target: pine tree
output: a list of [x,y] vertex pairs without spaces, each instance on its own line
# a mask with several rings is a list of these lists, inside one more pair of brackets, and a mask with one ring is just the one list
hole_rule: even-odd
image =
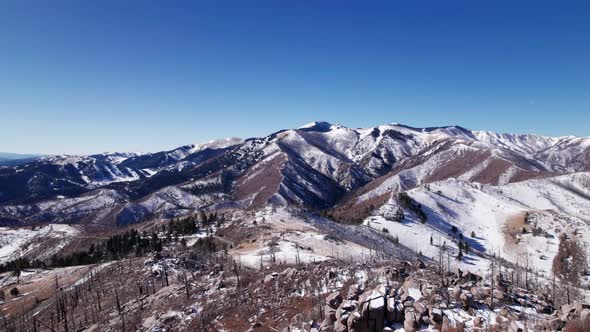
[[459,247],[459,251],[456,258],[457,258],[457,260],[461,261],[463,257],[463,253],[461,247]]

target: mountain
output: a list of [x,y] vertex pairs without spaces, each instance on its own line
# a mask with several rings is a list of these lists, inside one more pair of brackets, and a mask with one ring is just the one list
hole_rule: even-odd
[[[9,296],[2,309],[11,314],[4,323],[34,331],[38,321],[51,324],[63,301],[68,302],[70,320],[54,323],[68,329],[72,323],[94,330],[120,330],[124,322],[149,330],[269,330],[355,330],[360,325],[385,324],[395,330],[438,327],[522,331],[528,323],[535,330],[558,330],[589,315],[590,281],[588,253],[590,249],[590,138],[503,134],[454,126],[418,128],[393,123],[369,128],[354,128],[318,121],[293,129],[281,130],[263,137],[245,139],[229,138],[149,154],[107,153],[83,156],[62,155],[42,157],[19,165],[0,167],[0,290]],[[98,312],[88,318],[87,307]]]
[[36,154],[20,154],[12,153],[0,152],[0,167],[5,166],[14,166],[24,164],[32,161],[43,156]]
[[499,185],[590,170],[590,138],[500,134],[483,131],[472,131],[458,126],[421,128],[390,124],[370,128],[354,129],[325,122],[314,122],[296,129],[282,130],[261,138],[217,140],[204,144],[183,146],[173,150],[147,154],[109,153],[85,156],[62,155],[46,157],[18,166],[0,168],[0,216],[5,223],[18,221],[27,223],[59,221],[69,223],[86,222],[110,224],[128,224],[160,217],[166,218],[193,213],[199,209],[238,208],[257,208],[269,203],[294,206],[315,210],[333,209],[336,215],[347,216],[352,209],[362,217],[386,201],[387,194],[411,189],[425,184],[452,178],[471,183]]

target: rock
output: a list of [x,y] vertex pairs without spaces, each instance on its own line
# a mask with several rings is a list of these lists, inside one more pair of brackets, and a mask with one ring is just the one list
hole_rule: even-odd
[[401,287],[402,290],[407,294],[409,293],[409,289],[413,288],[420,289],[421,289],[420,284],[418,281],[411,277],[408,277],[404,282]]
[[584,310],[590,310],[590,304],[587,304],[579,303],[575,305],[575,312],[579,315]]
[[331,294],[326,298],[326,302],[331,308],[336,309],[339,307],[343,300],[341,294],[340,296],[339,292],[335,292]]
[[334,332],[348,332],[348,326],[338,321],[337,321],[334,327]]
[[[333,321],[332,321],[327,317],[326,317],[320,326],[318,331],[321,332],[333,332],[334,328],[333,327]],[[313,328],[312,330],[314,330]]]
[[271,283],[274,279],[275,278],[271,275],[267,275],[264,279],[263,283],[266,284],[267,284]]
[[324,316],[327,321],[328,319],[330,324],[336,321],[336,309],[333,308],[329,306],[325,306],[324,309]]
[[470,292],[473,296],[475,298],[479,298],[482,294],[481,290],[477,287],[471,287]]
[[466,309],[472,306],[473,306],[474,302],[473,295],[469,292],[464,290],[460,296],[460,299],[463,306]]
[[416,302],[413,304],[413,308],[414,308],[416,313],[421,317],[427,314],[428,313],[428,309],[425,304],[424,304],[421,302]]
[[554,331],[560,330],[565,326],[565,322],[558,318],[554,318],[547,321],[546,322],[545,327],[547,330]]
[[330,280],[336,278],[337,274],[336,271],[332,270],[330,270],[327,274],[327,278]]
[[430,285],[431,284],[427,284],[423,285],[421,292],[424,297],[429,298],[435,295],[437,290],[436,286]]
[[343,302],[342,303],[339,308],[340,308],[344,311],[350,311],[354,310],[357,306],[357,301],[352,300],[348,300]]
[[359,313],[355,311],[349,317],[347,321],[347,325],[348,329],[349,332],[365,332],[366,330],[366,324],[363,324],[363,322]]
[[576,310],[575,306],[566,304],[564,304],[561,308],[561,320],[565,321],[566,322],[574,318],[575,314],[576,314]]
[[403,302],[403,306],[407,308],[412,307],[413,307],[414,302],[413,300],[410,300]]
[[457,286],[455,286],[452,291],[452,295],[455,300],[460,301],[460,297],[462,292],[460,288]]
[[373,289],[375,290],[369,290],[362,294],[359,300],[359,306],[361,317],[364,319],[368,319],[368,326],[370,331],[376,330],[377,331],[381,331],[384,326],[384,317],[386,310],[384,310],[386,305],[385,301],[385,297],[380,290]]
[[441,309],[439,308],[431,308],[429,311],[429,319],[432,325],[437,325],[442,323],[443,321],[443,313]]
[[504,307],[500,310],[499,315],[507,318],[509,316],[509,312],[507,308],[505,307]]
[[444,317],[442,325],[441,332],[460,331],[462,331],[461,332],[465,330],[463,323],[458,322],[449,320],[447,317]]
[[417,331],[418,324],[417,323],[418,318],[413,310],[407,309],[404,316],[404,328],[406,332],[413,332]]
[[508,332],[528,332],[528,330],[522,322],[518,321],[512,321],[509,325],[509,327]]
[[358,300],[360,295],[361,293],[362,295],[362,289],[360,289],[358,285],[351,285],[349,289],[347,295],[347,300]]
[[580,320],[583,322],[590,320],[590,309],[582,309],[580,313]]
[[496,300],[500,300],[504,299],[505,295],[505,293],[503,291],[495,289],[493,293],[494,297]]
[[426,268],[426,264],[420,259],[417,259],[416,264],[415,263],[416,268],[421,269],[422,269]]
[[387,321],[391,322],[398,323],[402,322],[404,318],[404,308],[402,304],[397,301],[393,298],[388,298],[387,303],[387,308],[386,317]]
[[476,327],[482,327],[484,322],[484,321],[483,317],[479,316],[475,317],[473,321],[473,325]]
[[397,315],[396,314],[396,302],[394,298],[388,298],[387,301],[386,313],[386,317],[387,321],[391,322],[395,322],[396,320]]
[[571,305],[567,304],[563,304],[561,308],[561,312],[564,314],[569,314],[569,313],[574,311],[575,309],[575,307]]
[[405,292],[401,294],[399,299],[402,303],[408,301],[414,302],[414,298],[410,296],[407,292]]

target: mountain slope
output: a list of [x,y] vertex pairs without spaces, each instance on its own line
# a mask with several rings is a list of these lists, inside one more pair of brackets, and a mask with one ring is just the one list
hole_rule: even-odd
[[[532,179],[548,178],[567,173],[590,170],[590,139],[570,137],[557,138],[534,135],[514,135],[468,130],[459,126],[420,128],[391,124],[371,128],[355,129],[323,122],[314,122],[296,129],[283,130],[261,138],[220,140],[198,145],[186,145],[173,150],[149,154],[110,153],[87,156],[50,156],[17,167],[0,167],[0,218],[5,221],[37,222],[41,221],[129,223],[193,213],[197,210],[225,207],[254,208],[271,203],[316,209],[339,208],[367,212],[384,203],[390,194],[414,188],[423,184],[454,178],[467,182],[500,185]],[[63,202],[80,197],[101,197],[101,201],[110,201],[114,194],[116,203],[104,205],[109,221],[82,208],[78,211]],[[41,215],[29,211],[37,211],[41,203],[58,207]]]

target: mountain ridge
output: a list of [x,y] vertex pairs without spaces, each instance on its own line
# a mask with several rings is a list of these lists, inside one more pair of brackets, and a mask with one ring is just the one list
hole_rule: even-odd
[[[353,129],[324,121],[316,121],[298,128],[280,130],[266,136],[244,139],[230,138],[183,146],[170,150],[152,153],[107,153],[82,156],[61,155],[44,157],[22,165],[0,168],[0,217],[6,220],[23,220],[27,222],[52,221],[52,214],[39,215],[13,212],[27,210],[32,211],[42,202],[55,201],[58,206],[83,195],[98,193],[107,196],[102,199],[115,216],[114,223],[123,224],[159,217],[173,217],[201,209],[214,208],[220,204],[248,208],[259,207],[269,203],[324,210],[355,202],[364,204],[364,197],[382,196],[382,192],[407,190],[422,184],[456,177],[465,181],[496,185],[590,170],[590,139],[571,136],[551,137],[529,134],[518,135],[469,130],[460,126],[416,128],[398,124],[387,124],[373,127]],[[73,213],[69,223],[95,219],[92,211],[81,214]],[[177,199],[161,194],[169,190],[178,194]],[[191,201],[188,205],[179,201],[180,197]],[[114,200],[104,193],[116,193]],[[157,205],[163,196],[166,203]]]

